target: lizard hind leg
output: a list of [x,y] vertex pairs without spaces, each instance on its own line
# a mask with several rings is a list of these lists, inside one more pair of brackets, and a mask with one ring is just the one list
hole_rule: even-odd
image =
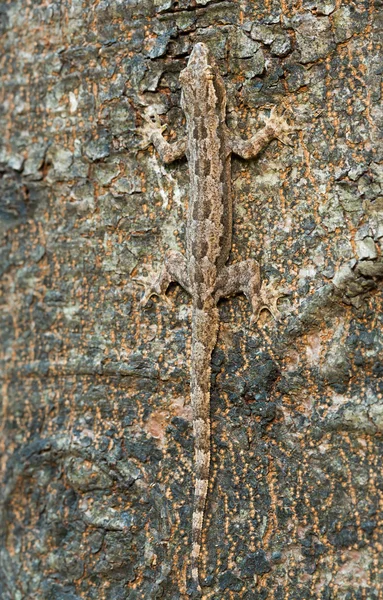
[[261,284],[260,269],[259,264],[253,258],[242,262],[224,267],[221,272],[217,280],[215,295],[216,303],[222,298],[242,293],[246,296],[252,307],[252,312],[251,323],[255,323],[258,319],[260,314],[263,309],[267,309],[277,321],[281,316],[277,306],[277,300],[287,292],[284,290],[277,290],[271,285]]
[[153,294],[163,298],[168,302],[169,302],[165,294],[170,283],[175,282],[179,283],[189,294],[190,292],[190,283],[187,268],[186,261],[182,254],[176,251],[169,250],[165,255],[165,259],[161,271],[153,276],[149,277],[145,280],[137,281],[146,288],[140,302],[141,306],[145,306]]
[[215,294],[215,301],[217,302],[222,298],[233,296],[240,293],[244,294],[252,305],[253,316],[259,315],[260,309],[260,293],[261,287],[260,268],[258,262],[252,259],[224,267],[221,271],[217,279]]

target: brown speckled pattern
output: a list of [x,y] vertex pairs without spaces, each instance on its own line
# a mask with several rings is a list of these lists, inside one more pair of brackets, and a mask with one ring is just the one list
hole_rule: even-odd
[[153,293],[163,295],[171,281],[179,282],[191,295],[193,304],[190,389],[193,415],[195,483],[192,528],[192,555],[191,570],[194,587],[201,592],[198,574],[205,506],[209,482],[210,454],[210,402],[211,354],[216,344],[219,326],[218,299],[244,292],[253,306],[252,322],[257,321],[261,308],[268,308],[272,313],[277,314],[276,301],[280,293],[275,293],[270,307],[265,291],[261,289],[259,266],[253,259],[235,265],[225,266],[231,250],[232,228],[232,204],[230,188],[231,169],[230,158],[232,151],[244,158],[254,158],[274,139],[287,133],[290,129],[286,122],[274,111],[263,130],[246,142],[229,132],[226,123],[226,93],[222,78],[205,44],[199,43],[194,46],[186,68],[180,74],[182,89],[181,104],[186,116],[187,137],[185,141],[179,141],[174,150],[162,137],[162,130],[157,119],[148,118],[143,132],[153,143],[166,162],[180,158],[182,154],[180,147],[184,148],[189,167],[190,185],[186,234],[186,259],[183,265],[184,275],[179,276],[178,264],[168,258],[161,273],[147,287],[142,301],[144,305]]
[[[233,235],[229,267],[247,259],[257,260],[268,297],[275,283],[291,292],[277,304],[284,317],[276,322],[265,310],[251,326],[251,304],[241,296],[219,302],[219,335],[211,359],[211,465],[199,566],[206,600],[380,600],[383,595],[383,415],[383,258],[383,185],[381,125],[382,6],[379,0],[115,0],[3,0],[0,13],[0,600],[187,600],[186,575],[190,575],[194,475],[192,410],[190,404],[192,298],[178,285],[169,285],[166,302],[154,298],[142,312],[139,305],[143,290],[135,281],[166,261],[186,290],[190,284],[186,267],[186,228],[190,181],[186,158],[164,166],[153,146],[140,151],[142,115],[147,105],[157,113],[173,155],[186,152],[185,114],[181,107],[180,76],[197,41],[209,45],[227,89],[227,121],[230,131],[248,139],[261,128],[272,107],[286,106],[289,121],[300,128],[289,147],[275,140],[253,161],[232,156]],[[217,297],[229,292],[222,269]]]

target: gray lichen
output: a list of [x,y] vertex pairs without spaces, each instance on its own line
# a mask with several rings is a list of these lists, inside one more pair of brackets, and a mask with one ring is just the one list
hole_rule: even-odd
[[233,260],[259,259],[264,282],[274,281],[290,291],[280,303],[284,318],[277,324],[263,312],[259,326],[250,328],[248,304],[241,297],[222,303],[220,339],[212,360],[212,483],[207,511],[205,580],[207,598],[321,598],[378,600],[382,594],[381,573],[382,336],[383,218],[381,151],[381,4],[305,0],[301,2],[229,2],[157,0],[102,1],[84,7],[82,2],[23,3],[17,0],[0,7],[1,46],[3,56],[0,161],[1,376],[2,381],[0,598],[7,600],[30,598],[92,599],[185,598],[185,570],[189,561],[193,447],[188,380],[190,304],[180,288],[170,288],[171,306],[155,300],[141,313],[138,307],[141,290],[134,280],[159,264],[166,248],[183,248],[189,174],[184,161],[164,168],[150,150],[139,150],[141,115],[146,106],[156,107],[172,141],[184,133],[184,117],[180,107],[179,74],[195,41],[207,43],[215,56],[229,92],[228,125],[247,138],[275,105],[285,105],[290,120],[300,127],[290,148],[275,141],[254,163],[233,160],[232,180],[235,203]]

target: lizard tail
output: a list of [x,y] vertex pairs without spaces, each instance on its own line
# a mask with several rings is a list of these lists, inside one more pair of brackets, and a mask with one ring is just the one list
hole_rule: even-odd
[[211,368],[211,354],[216,344],[219,324],[218,310],[212,300],[209,306],[201,308],[193,306],[192,331],[191,382],[191,400],[193,412],[194,450],[194,465],[195,481],[192,526],[192,547],[191,564],[193,588],[201,592],[199,580],[199,560],[201,548],[203,523],[209,481],[211,432],[210,423],[210,390]]

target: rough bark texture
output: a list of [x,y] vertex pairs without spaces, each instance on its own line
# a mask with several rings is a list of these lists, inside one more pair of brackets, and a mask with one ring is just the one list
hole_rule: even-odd
[[189,402],[190,301],[178,286],[169,290],[170,306],[154,299],[142,313],[137,306],[143,290],[134,279],[158,267],[167,248],[183,249],[188,179],[187,162],[164,167],[153,150],[139,151],[141,116],[146,105],[157,107],[173,141],[184,132],[178,76],[195,41],[207,42],[217,60],[229,94],[228,125],[249,137],[269,107],[284,103],[301,127],[292,149],[274,141],[256,162],[233,160],[232,177],[235,207],[233,260],[255,258],[261,262],[263,279],[291,287],[291,295],[280,304],[285,318],[277,324],[265,312],[258,326],[249,327],[250,308],[243,298],[222,302],[220,335],[212,362],[212,466],[201,571],[211,600],[382,599],[383,449],[382,285],[383,199],[379,148],[382,0],[245,0],[234,2],[199,0],[61,0],[9,0],[0,4],[2,87],[0,167],[1,287],[1,370],[2,374],[0,596],[2,600],[40,600],[185,598],[191,546],[192,472],[192,433]]

